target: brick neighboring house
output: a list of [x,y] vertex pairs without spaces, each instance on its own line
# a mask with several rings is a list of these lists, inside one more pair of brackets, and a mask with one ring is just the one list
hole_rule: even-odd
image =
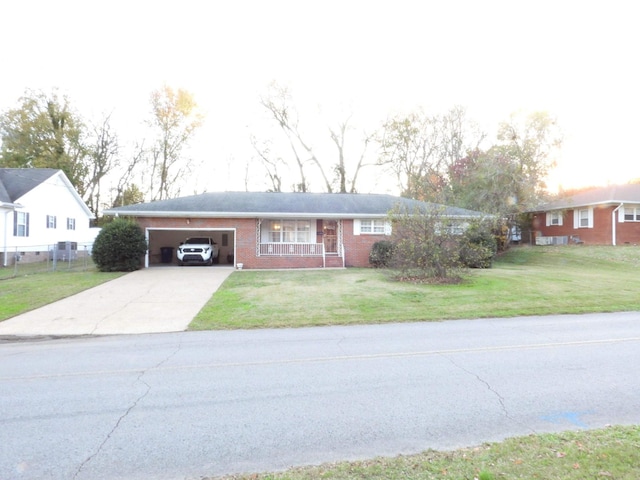
[[540,207],[534,213],[532,227],[536,235],[536,245],[551,244],[580,243],[599,245],[618,245],[631,244],[636,245],[640,243],[640,184],[627,184],[596,188],[565,197]]
[[[387,215],[398,203],[410,210],[428,207],[426,203],[390,195],[372,194],[359,194],[218,192],[114,208],[106,211],[104,215],[134,217],[145,233],[150,248],[145,259],[145,266],[168,262],[163,253],[175,250],[187,237],[204,236],[212,237],[219,249],[219,263],[231,265],[243,264],[243,268],[254,269],[282,268],[369,267],[369,254],[373,244],[388,237],[390,230]],[[452,207],[443,207],[445,216],[453,222],[463,224],[472,219],[483,218],[483,213]],[[169,262],[177,263],[174,252]]]

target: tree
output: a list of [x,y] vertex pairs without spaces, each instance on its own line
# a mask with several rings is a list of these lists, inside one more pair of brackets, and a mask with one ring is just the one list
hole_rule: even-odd
[[545,113],[537,112],[525,117],[512,116],[508,122],[504,122],[500,125],[496,144],[485,151],[477,149],[455,162],[449,169],[450,189],[449,203],[455,205],[494,214],[500,217],[511,218],[538,205],[546,193],[545,179],[553,163],[553,153],[559,148],[562,138],[554,120]]
[[353,168],[353,173],[349,177],[347,162],[347,154],[345,146],[346,140],[346,133],[349,129],[350,118],[348,118],[339,124],[337,129],[329,128],[330,136],[337,150],[338,159],[334,166],[335,178],[334,183],[338,183],[338,191],[341,193],[356,193],[358,176],[363,167],[370,166],[365,161],[367,149],[372,137],[365,135],[363,139],[363,145],[358,159]]
[[[291,91],[274,83],[270,87],[269,93],[259,101],[284,135],[294,161],[293,168],[297,171],[298,181],[294,183],[293,190],[306,192],[309,187],[306,168],[310,165],[316,168],[326,192],[353,193],[357,191],[357,179],[361,169],[368,165],[365,161],[365,156],[370,137],[365,134],[363,142],[363,146],[359,155],[348,155],[346,147],[347,132],[351,130],[351,115],[334,127],[328,127],[329,137],[333,146],[337,151],[336,160],[327,162],[326,157],[320,156],[310,140],[311,135],[303,133],[301,128],[298,114],[292,103]],[[269,172],[273,171],[274,159],[269,156],[259,152],[259,157]]]
[[92,252],[92,256],[100,271],[131,271],[138,270],[142,264],[142,258],[148,248],[144,234],[139,226],[131,220],[122,218],[117,218],[104,226],[94,241]]
[[136,184],[130,183],[117,192],[115,199],[113,201],[112,208],[115,208],[123,206],[136,204],[144,202],[144,194],[139,188]]
[[138,203],[144,202],[145,195],[135,183],[132,183],[132,177],[139,166],[145,163],[147,152],[145,148],[144,142],[135,145],[133,154],[126,167],[119,177],[116,188],[112,191],[112,208]]
[[450,166],[465,156],[468,151],[477,148],[485,136],[466,116],[466,109],[456,106],[444,114],[429,114],[421,109],[407,115],[397,116],[384,123],[378,141],[380,148],[379,164],[386,167],[394,175],[403,196],[428,201],[445,203],[448,193],[449,180],[448,175]]
[[379,163],[387,167],[395,176],[402,196],[423,200],[438,200],[441,194],[443,186],[438,160],[439,134],[437,127],[437,117],[428,115],[423,110],[404,116],[392,118],[383,125],[381,137],[379,141],[381,152]]
[[111,126],[110,119],[110,115],[106,115],[99,124],[95,125],[93,129],[93,145],[88,147],[88,156],[91,161],[87,164],[86,175],[84,181],[86,188],[85,200],[88,206],[97,218],[101,204],[102,182],[106,175],[119,165],[118,159],[119,149],[118,138]]
[[399,271],[399,277],[403,279],[425,281],[434,281],[440,283],[456,283],[460,281],[465,268],[460,259],[460,245],[461,237],[458,233],[458,228],[454,221],[444,215],[444,207],[431,203],[425,210],[417,209],[413,211],[397,208],[389,215],[393,226],[392,241],[394,245],[391,266]]
[[85,194],[87,187],[86,180],[90,159],[88,150],[85,144],[86,128],[80,116],[70,106],[67,97],[60,98],[55,91],[49,95],[42,92],[27,91],[19,100],[20,107],[4,112],[0,117],[0,135],[2,142],[0,165],[4,167],[21,168],[49,168],[62,169],[81,196]]
[[165,86],[151,93],[150,101],[152,109],[152,116],[148,123],[156,132],[155,142],[149,152],[148,160],[150,171],[150,194],[152,200],[159,200],[173,197],[179,195],[179,183],[190,170],[193,162],[183,156],[184,150],[203,121],[202,115],[197,112],[197,105],[192,94],[182,89],[174,90],[170,87]]
[[511,115],[509,120],[500,124],[497,137],[499,142],[495,148],[514,164],[518,178],[518,190],[515,195],[520,211],[535,207],[541,196],[546,193],[546,185],[545,180],[550,170],[555,164],[554,154],[561,148],[563,136],[555,118],[551,117],[547,112],[535,112],[528,114],[520,112]]
[[507,216],[517,212],[519,208],[517,201],[520,180],[517,165],[499,149],[493,148],[488,151],[476,150],[470,153],[464,158],[458,160],[449,170],[449,191],[448,202],[453,205],[496,215],[500,217]]
[[250,141],[261,163],[264,167],[267,173],[270,183],[268,191],[275,192],[282,192],[282,175],[279,170],[282,167],[286,168],[286,164],[282,158],[278,156],[273,156],[271,142],[269,141],[265,141],[260,144],[255,136],[251,136]]

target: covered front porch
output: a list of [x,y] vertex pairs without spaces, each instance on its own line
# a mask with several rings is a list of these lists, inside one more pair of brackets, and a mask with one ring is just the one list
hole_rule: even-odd
[[304,258],[315,257],[319,259],[323,268],[332,267],[345,267],[345,256],[341,221],[332,219],[259,219],[257,226],[257,247],[256,256],[261,257],[293,257]]

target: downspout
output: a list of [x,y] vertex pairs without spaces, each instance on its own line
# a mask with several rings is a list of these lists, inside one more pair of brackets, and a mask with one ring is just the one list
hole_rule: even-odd
[[8,214],[12,212],[12,210],[8,210],[5,212],[4,219],[4,223],[3,227],[4,231],[3,248],[3,267],[6,267],[8,265],[7,258],[7,240],[8,236],[7,227],[7,220]]
[[618,207],[613,210],[612,215],[612,245],[616,247],[616,222],[615,220],[616,214],[620,208],[624,207],[624,203],[620,203]]
[[4,226],[3,250],[3,258],[2,263],[4,267],[8,266],[7,256],[8,254],[8,245],[9,227],[10,223],[8,223],[8,219],[9,215],[15,212],[16,204],[5,204],[12,208],[12,209],[6,211],[4,215],[4,223],[3,228]]

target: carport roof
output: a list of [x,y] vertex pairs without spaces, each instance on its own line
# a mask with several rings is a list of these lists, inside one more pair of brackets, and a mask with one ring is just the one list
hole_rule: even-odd
[[[106,215],[169,217],[249,218],[268,217],[303,217],[348,218],[383,217],[398,204],[411,211],[418,209],[425,209],[432,204],[395,196],[382,194],[310,193],[254,192],[212,192],[198,195],[113,208],[105,211]],[[485,216],[480,212],[454,207],[442,206],[444,216],[470,218]]]

